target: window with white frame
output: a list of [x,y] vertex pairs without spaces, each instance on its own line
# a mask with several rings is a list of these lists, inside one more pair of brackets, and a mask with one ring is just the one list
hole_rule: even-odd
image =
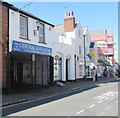
[[39,24],[41,25],[37,26],[38,35],[39,37],[39,42],[41,43],[45,43],[44,28],[44,24]]
[[20,16],[20,37],[24,38],[28,38],[28,18],[21,15]]

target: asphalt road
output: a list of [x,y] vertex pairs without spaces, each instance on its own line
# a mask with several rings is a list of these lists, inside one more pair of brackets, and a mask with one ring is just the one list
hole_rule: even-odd
[[34,107],[11,114],[8,116],[118,116],[118,82],[110,82],[108,83],[103,83],[98,85],[98,87],[87,90],[88,91],[77,92],[68,96],[49,102],[48,103],[37,106],[34,106]]

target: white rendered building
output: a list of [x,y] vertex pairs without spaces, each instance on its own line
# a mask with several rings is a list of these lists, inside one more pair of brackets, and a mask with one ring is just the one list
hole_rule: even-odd
[[[55,40],[52,40],[53,42],[51,46],[53,50],[54,64],[54,81],[59,81],[76,80],[84,77],[84,42],[83,33],[83,29],[81,26],[80,21],[75,21],[75,17],[73,16],[73,12],[67,12],[65,13],[64,24],[55,26],[53,29],[57,34],[56,34],[56,38],[52,38]],[[88,29],[87,28],[86,35],[86,45],[85,47],[86,51],[85,56],[89,52],[90,38]],[[89,69],[90,63],[90,62],[87,56],[86,57],[86,65],[88,69],[86,69],[86,75],[88,75],[88,77],[91,77],[91,73],[89,76],[88,74],[89,72],[87,71],[92,71]],[[59,38],[57,38],[58,35]]]

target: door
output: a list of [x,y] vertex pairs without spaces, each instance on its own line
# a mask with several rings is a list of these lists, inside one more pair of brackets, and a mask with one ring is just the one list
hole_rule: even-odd
[[54,58],[50,56],[49,62],[50,68],[50,81],[49,81],[51,85],[53,83],[54,73]]
[[66,81],[68,81],[68,59],[66,59]]
[[43,83],[43,61],[41,60],[43,60],[42,57],[43,56],[36,56],[36,85],[42,85]]
[[23,63],[21,62],[17,62],[17,81],[18,83],[22,83],[23,81]]

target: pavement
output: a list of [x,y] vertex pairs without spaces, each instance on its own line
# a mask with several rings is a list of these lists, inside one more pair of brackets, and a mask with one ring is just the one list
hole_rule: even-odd
[[98,81],[93,82],[95,81],[89,80],[83,81],[82,79],[80,80],[68,82],[66,82],[64,86],[61,87],[56,84],[54,85],[41,88],[34,89],[30,89],[22,91],[15,92],[10,94],[10,95],[3,94],[2,97],[2,104],[1,106],[3,107],[11,105],[16,104],[23,102],[34,100],[40,98],[38,99],[43,99],[48,97],[49,99],[49,96],[52,96],[63,93],[64,92],[71,91],[80,90],[84,90],[82,91],[92,88],[101,83],[111,82],[114,81],[118,81],[120,78],[115,78],[109,77],[111,78],[99,78]]

